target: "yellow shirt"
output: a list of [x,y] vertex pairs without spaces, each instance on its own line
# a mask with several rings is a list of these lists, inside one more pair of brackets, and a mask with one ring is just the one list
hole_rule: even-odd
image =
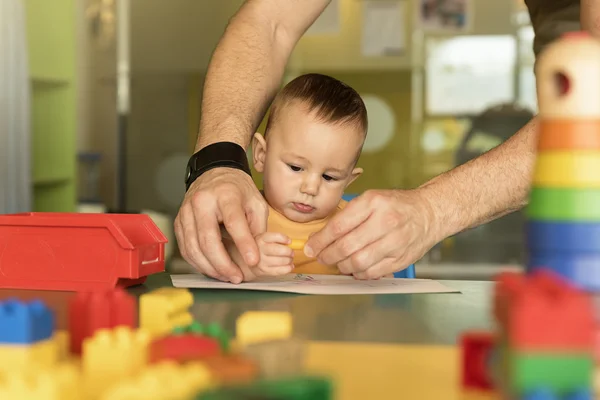
[[[302,223],[292,221],[271,207],[269,205],[268,227],[268,231],[273,232],[279,232],[287,235],[290,239],[307,240],[310,234],[318,231],[323,228],[331,216],[320,220]],[[339,275],[340,273],[336,265],[325,265],[320,263],[313,257],[309,258],[304,254],[303,250],[296,250],[294,253],[294,273],[313,274],[326,274]],[[332,215],[333,215],[346,206],[347,202],[342,199]]]

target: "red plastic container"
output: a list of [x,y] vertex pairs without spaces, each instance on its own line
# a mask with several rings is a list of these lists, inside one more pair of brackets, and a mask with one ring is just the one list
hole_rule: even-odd
[[0,215],[0,288],[43,290],[77,291],[126,287],[144,283],[148,275],[165,271],[164,247],[168,240],[148,215],[141,214],[94,214],[72,213],[24,213],[20,214]]

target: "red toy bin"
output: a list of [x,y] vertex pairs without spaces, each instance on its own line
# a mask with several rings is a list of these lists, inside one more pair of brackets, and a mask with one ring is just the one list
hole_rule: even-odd
[[94,214],[72,213],[23,213],[19,214],[0,215],[0,288],[42,290],[79,291],[125,287],[144,283],[148,275],[165,271],[164,249],[167,239],[150,217],[144,214]]

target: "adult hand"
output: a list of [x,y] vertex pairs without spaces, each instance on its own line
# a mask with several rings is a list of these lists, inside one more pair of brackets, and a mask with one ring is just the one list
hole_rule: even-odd
[[222,167],[209,170],[198,178],[190,187],[186,194],[174,223],[174,229],[182,257],[200,272],[219,280],[240,283],[243,278],[240,268],[232,261],[223,244],[220,229],[221,224],[235,243],[246,264],[254,267],[260,260],[259,250],[254,237],[266,231],[267,225],[268,209],[265,201],[250,176],[240,170]]
[[387,190],[369,191],[349,202],[346,207],[331,218],[323,229],[310,237],[305,247],[305,254],[310,257],[316,256],[320,262],[329,265],[337,265],[342,274],[351,274],[360,279],[377,279],[407,267],[419,259],[439,241],[434,219],[434,212],[427,199],[419,189],[405,191],[399,190]]

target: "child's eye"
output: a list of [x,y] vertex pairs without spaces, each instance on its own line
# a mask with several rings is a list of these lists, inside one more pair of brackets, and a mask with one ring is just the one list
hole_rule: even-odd
[[323,175],[323,178],[327,181],[333,181],[331,180],[335,181],[338,179],[333,177],[332,177],[328,175]]
[[296,166],[292,165],[289,165],[289,166],[293,171],[297,172],[301,170],[301,167]]

